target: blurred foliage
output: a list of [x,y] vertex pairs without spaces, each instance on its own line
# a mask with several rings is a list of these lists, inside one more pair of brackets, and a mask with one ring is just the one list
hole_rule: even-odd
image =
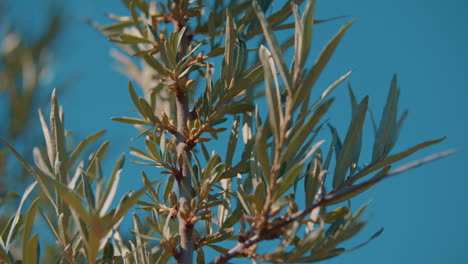
[[[363,218],[366,205],[356,209],[351,200],[384,179],[439,157],[392,170],[393,165],[419,150],[440,142],[444,139],[423,142],[398,153],[393,151],[407,113],[399,115],[398,100],[400,92],[396,75],[392,80],[379,124],[373,123],[375,132],[371,159],[363,162],[363,127],[369,111],[367,95],[360,100],[348,85],[351,106],[349,127],[343,136],[324,118],[333,103],[332,92],[352,74],[347,72],[319,92],[316,83],[353,21],[344,24],[325,46],[313,64],[308,62],[314,26],[329,20],[315,18],[315,1],[287,1],[281,6],[273,5],[271,0],[223,1],[182,0],[162,1],[127,0],[123,1],[129,12],[123,16],[108,14],[113,23],[103,27],[95,25],[108,39],[118,45],[119,51],[114,52],[123,72],[132,80],[128,84],[129,95],[134,106],[134,117],[114,117],[116,121],[134,125],[138,131],[136,138],[142,138],[143,148],[130,146],[135,163],[160,168],[158,175],[142,173],[143,187],[136,192],[128,191],[119,201],[115,200],[124,161],[122,155],[106,178],[101,168],[110,143],[105,140],[87,159],[81,155],[103,136],[104,131],[99,131],[72,147],[64,123],[64,111],[59,107],[55,91],[52,95],[49,123],[40,110],[39,115],[45,140],[45,148],[33,148],[34,164],[29,163],[6,139],[0,139],[36,180],[25,190],[16,212],[4,227],[0,238],[0,262],[38,263],[41,254],[48,254],[47,263],[181,263],[226,263],[238,258],[277,263],[308,263],[332,258],[360,247],[379,236],[383,229],[377,231],[369,239],[353,248],[343,248],[341,244],[361,231],[366,222]],[[33,224],[39,213],[51,231],[57,248],[41,250],[38,236],[42,234]],[[133,218],[132,239],[122,239],[120,227],[123,217]],[[11,244],[17,242],[22,252],[14,255]],[[295,54],[292,59],[282,55],[291,47]],[[276,247],[263,247],[265,241],[276,241]],[[139,214],[131,212],[134,205],[139,205]],[[27,200],[32,200],[27,211],[23,209]],[[208,250],[217,252],[217,257],[208,256]],[[319,137],[330,138],[328,146]],[[133,82],[143,89],[142,97]],[[328,127],[331,133],[326,136],[323,127]],[[217,154],[221,146],[226,154]]]

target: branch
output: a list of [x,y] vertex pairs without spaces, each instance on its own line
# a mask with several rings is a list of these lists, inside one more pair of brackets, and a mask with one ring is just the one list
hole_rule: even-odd
[[[366,189],[384,179],[404,172],[435,160],[437,160],[458,152],[459,150],[452,149],[444,152],[438,153],[402,166],[392,171],[381,174],[371,179],[337,193],[330,193],[307,209],[298,212],[262,233],[269,233],[284,227],[297,220],[304,217],[309,214],[315,209],[324,206],[333,201],[335,201],[347,196],[359,190]],[[215,264],[220,264],[225,263],[232,258],[242,254],[244,250],[261,241],[267,239],[257,234],[244,242],[240,242],[226,254],[217,257],[212,263]]]

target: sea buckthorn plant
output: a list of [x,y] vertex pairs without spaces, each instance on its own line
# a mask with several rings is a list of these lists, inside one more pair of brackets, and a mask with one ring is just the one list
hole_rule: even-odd
[[[133,125],[137,129],[136,140],[130,148],[137,164],[159,168],[158,173],[142,173],[142,189],[125,193],[118,202],[114,201],[124,163],[124,156],[118,159],[113,169],[105,174],[101,168],[110,142],[104,142],[86,159],[82,154],[103,135],[104,131],[97,132],[73,147],[69,144],[64,115],[53,92],[51,102],[50,121],[39,111],[45,145],[34,150],[34,164],[30,164],[6,140],[0,139],[20,161],[35,180],[24,192],[16,213],[4,227],[0,239],[0,263],[40,263],[40,256],[47,256],[48,263],[200,263],[266,262],[281,263],[309,263],[335,257],[354,249],[341,247],[342,242],[355,236],[365,225],[363,214],[366,207],[352,207],[352,199],[386,178],[445,155],[440,154],[393,170],[392,165],[419,150],[440,142],[444,138],[420,143],[398,153],[392,152],[407,112],[398,116],[399,89],[396,76],[392,79],[379,124],[374,124],[375,132],[370,159],[361,158],[363,125],[368,114],[368,97],[359,98],[348,85],[351,104],[351,120],[342,138],[325,116],[333,103],[331,93],[345,81],[352,71],[346,73],[326,87],[316,85],[339,43],[354,21],[346,22],[313,60],[309,55],[314,27],[326,21],[315,18],[315,0],[297,1],[247,0],[231,1],[175,0],[159,1],[127,0],[128,15],[108,15],[113,22],[106,26],[93,25],[120,48],[112,53],[120,63],[120,70],[129,77],[128,91],[135,110],[126,117],[114,117],[115,121]],[[53,246],[39,247],[40,230],[33,226],[36,218],[42,218],[52,234]],[[130,231],[120,224],[125,216],[134,220]],[[375,234],[356,247],[361,246],[381,234],[377,229]],[[284,55],[288,50],[294,51],[292,58]]]

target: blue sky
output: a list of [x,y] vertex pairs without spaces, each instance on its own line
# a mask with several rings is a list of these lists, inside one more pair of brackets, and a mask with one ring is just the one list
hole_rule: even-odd
[[[420,142],[445,136],[449,137],[443,143],[415,155],[409,161],[450,148],[468,148],[468,103],[468,34],[466,30],[468,5],[465,1],[405,0],[384,1],[362,0],[353,1],[339,0],[318,0],[316,18],[327,18],[342,15],[349,15],[358,20],[343,40],[316,88],[318,92],[350,69],[356,70],[349,79],[358,97],[370,96],[370,107],[379,119],[392,75],[397,72],[401,89],[400,109],[408,108],[410,112],[395,151],[402,150]],[[466,258],[466,246],[468,242],[468,196],[466,192],[468,185],[468,174],[464,166],[468,159],[467,150],[453,156],[411,171],[382,183],[357,199],[355,204],[371,201],[367,216],[370,222],[358,238],[351,241],[346,245],[355,245],[370,236],[381,227],[385,228],[384,233],[370,244],[356,251],[330,261],[330,263],[462,263]],[[112,122],[109,117],[130,115],[131,102],[127,95],[126,78],[114,70],[115,64],[108,53],[111,45],[97,32],[84,22],[84,18],[90,18],[104,24],[107,20],[102,16],[104,12],[127,14],[119,1],[65,1],[67,17],[67,30],[62,36],[56,58],[57,79],[61,79],[67,73],[78,72],[81,78],[70,90],[61,96],[60,100],[66,110],[66,127],[73,130],[77,137],[82,137],[103,128],[108,130],[107,136],[111,141],[110,160],[114,160],[123,152],[127,151],[128,139],[136,135],[132,127]],[[47,13],[36,11],[47,10],[42,4],[49,1],[17,0],[10,15],[18,21],[21,28],[37,27]],[[343,137],[350,119],[347,89],[343,84],[334,94],[336,99],[330,118]],[[317,26],[312,53],[316,54],[347,18]],[[128,163],[124,174],[125,186],[136,188],[140,185],[139,172],[134,173],[131,169],[142,169]]]

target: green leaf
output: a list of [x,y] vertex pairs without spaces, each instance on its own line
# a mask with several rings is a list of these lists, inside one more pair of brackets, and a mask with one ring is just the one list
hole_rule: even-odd
[[135,90],[131,81],[129,81],[128,84],[128,88],[130,96],[134,104],[137,108],[140,113],[144,112],[143,111],[141,107],[139,102],[139,98],[136,94]]
[[394,74],[390,87],[386,103],[376,135],[373,149],[372,158],[373,163],[377,162],[387,156],[390,151],[395,143],[398,131],[397,118],[397,110],[398,100],[400,92],[397,86],[397,78]]
[[55,201],[52,197],[45,183],[45,180],[49,178],[45,175],[39,170],[35,170],[32,166],[31,167],[24,157],[21,156],[6,140],[0,137],[0,141],[2,141],[13,153],[20,162],[25,169],[34,177],[39,184],[42,190],[51,203],[54,207],[56,210],[57,208],[55,202]]
[[313,26],[315,22],[314,17],[315,10],[315,6],[316,0],[312,0],[307,2],[301,21],[301,22],[303,29],[301,50],[300,54],[301,62],[300,64],[302,69],[302,67],[308,56],[312,42]]
[[304,185],[305,193],[305,207],[310,208],[313,204],[313,202],[319,189],[323,184],[322,160],[322,151],[318,150],[313,160],[310,164],[305,175]]
[[35,234],[33,237],[26,242],[26,250],[27,254],[22,256],[24,257],[23,263],[26,264],[37,264],[39,261],[39,247],[38,234]]
[[428,141],[419,144],[407,150],[394,155],[388,157],[376,163],[370,165],[366,167],[358,173],[352,177],[352,182],[354,182],[367,175],[386,166],[401,160],[426,147],[442,142],[446,138],[444,137],[436,140]]
[[[40,202],[40,198],[36,198],[32,203],[27,212],[23,226],[23,241],[28,241],[30,237],[33,227],[35,221],[35,217],[39,208]],[[27,254],[27,250],[26,252],[24,247],[23,249],[23,256]]]
[[13,238],[13,236],[21,215],[21,211],[25,201],[34,189],[38,182],[34,182],[28,186],[25,191],[23,195],[17,210],[14,218],[13,219],[5,244],[6,251],[9,251],[10,247],[10,244]]
[[282,157],[282,161],[289,159],[303,144],[306,140],[312,133],[312,132],[318,123],[328,110],[333,102],[332,98],[321,105],[317,110],[313,112],[309,119],[302,124],[298,123],[290,130],[291,132],[290,139],[287,146],[284,151]]
[[107,231],[113,228],[113,225],[120,221],[128,212],[138,201],[148,189],[152,187],[153,184],[157,182],[158,181],[153,181],[146,185],[135,193],[136,194],[130,195],[129,195],[127,199],[123,199],[119,204],[116,210],[112,220],[112,224],[108,224],[107,229],[109,229],[105,231]]
[[345,80],[346,80],[348,76],[352,73],[352,71],[348,71],[347,73],[342,76],[328,87],[327,88],[322,94],[320,98],[317,101],[312,107],[312,109],[314,109],[321,104],[324,99],[337,87]]
[[272,129],[273,134],[276,146],[279,144],[280,130],[283,124],[282,104],[281,104],[279,87],[278,82],[276,78],[276,74],[275,65],[271,58],[271,54],[262,44],[259,49],[259,56],[264,68],[264,72],[266,85],[266,89],[267,103],[269,111],[268,116],[269,122]]
[[360,104],[358,109],[348,129],[347,135],[344,140],[343,146],[338,157],[337,163],[335,167],[333,182],[333,188],[336,189],[341,186],[345,179],[346,174],[348,170],[352,165],[353,159],[360,151],[361,147],[359,143],[359,139],[362,133],[362,129],[367,111],[368,101],[368,97],[365,97]]
[[53,167],[53,163],[55,159],[55,148],[53,147],[52,138],[48,127],[43,114],[41,110],[39,110],[38,113],[39,113],[39,117],[41,124],[44,137],[46,145],[47,152],[48,156],[48,161],[50,165],[50,167]]
[[226,154],[225,163],[229,166],[227,167],[231,167],[234,154],[236,149],[238,137],[239,135],[239,126],[240,118],[241,117],[237,116],[233,123],[230,136],[228,142]]
[[[65,130],[63,126],[62,114],[59,110],[59,106],[57,101],[55,88],[51,98],[51,111],[50,118],[52,137],[53,147],[55,148],[56,154],[58,158],[58,162],[62,162],[66,161],[67,154],[65,136]],[[59,181],[65,184],[66,178],[65,171],[63,171],[64,167],[63,169],[58,171]],[[56,162],[56,158],[55,156],[51,162]],[[54,164],[55,170],[59,169]]]
[[139,119],[126,117],[113,117],[112,120],[115,121],[123,123],[139,125],[151,125],[151,123],[147,121]]
[[136,5],[135,1],[130,1],[129,8],[130,9],[133,22],[133,23],[136,27],[142,36],[146,36],[144,31],[140,24],[139,17],[136,11],[135,6]]
[[255,155],[256,159],[259,163],[265,178],[267,181],[270,179],[270,175],[271,167],[269,158],[267,150],[266,140],[266,129],[265,127],[261,127],[257,133],[255,137]]
[[314,64],[312,69],[306,74],[301,86],[299,87],[297,92],[295,93],[295,97],[293,101],[293,105],[296,106],[300,104],[301,99],[304,95],[309,94],[312,88],[325,68],[332,56],[336,48],[344,35],[350,27],[355,21],[350,22],[346,23],[325,47],[323,51],[320,54],[317,60]]
[[66,169],[67,169],[71,168],[81,155],[85,149],[101,137],[103,136],[106,131],[105,130],[101,130],[96,133],[90,136],[89,136],[79,143],[75,149],[74,149],[69,158],[67,161]]
[[132,44],[147,43],[151,44],[152,43],[148,40],[144,38],[143,38],[128,34],[120,34],[119,36],[122,42],[128,44]]
[[270,46],[273,58],[275,62],[279,69],[280,74],[283,79],[285,87],[289,94],[293,94],[292,91],[292,84],[291,77],[287,68],[282,52],[272,31],[257,1],[253,1],[253,6],[256,13],[257,17],[261,24],[264,34],[265,38]]
[[[234,75],[234,50],[236,43],[236,37],[237,33],[235,29],[235,25],[231,14],[229,10],[230,9],[226,9],[226,18],[225,44],[224,61],[226,68],[224,75],[228,85],[231,81]],[[229,88],[229,86],[226,87]]]

